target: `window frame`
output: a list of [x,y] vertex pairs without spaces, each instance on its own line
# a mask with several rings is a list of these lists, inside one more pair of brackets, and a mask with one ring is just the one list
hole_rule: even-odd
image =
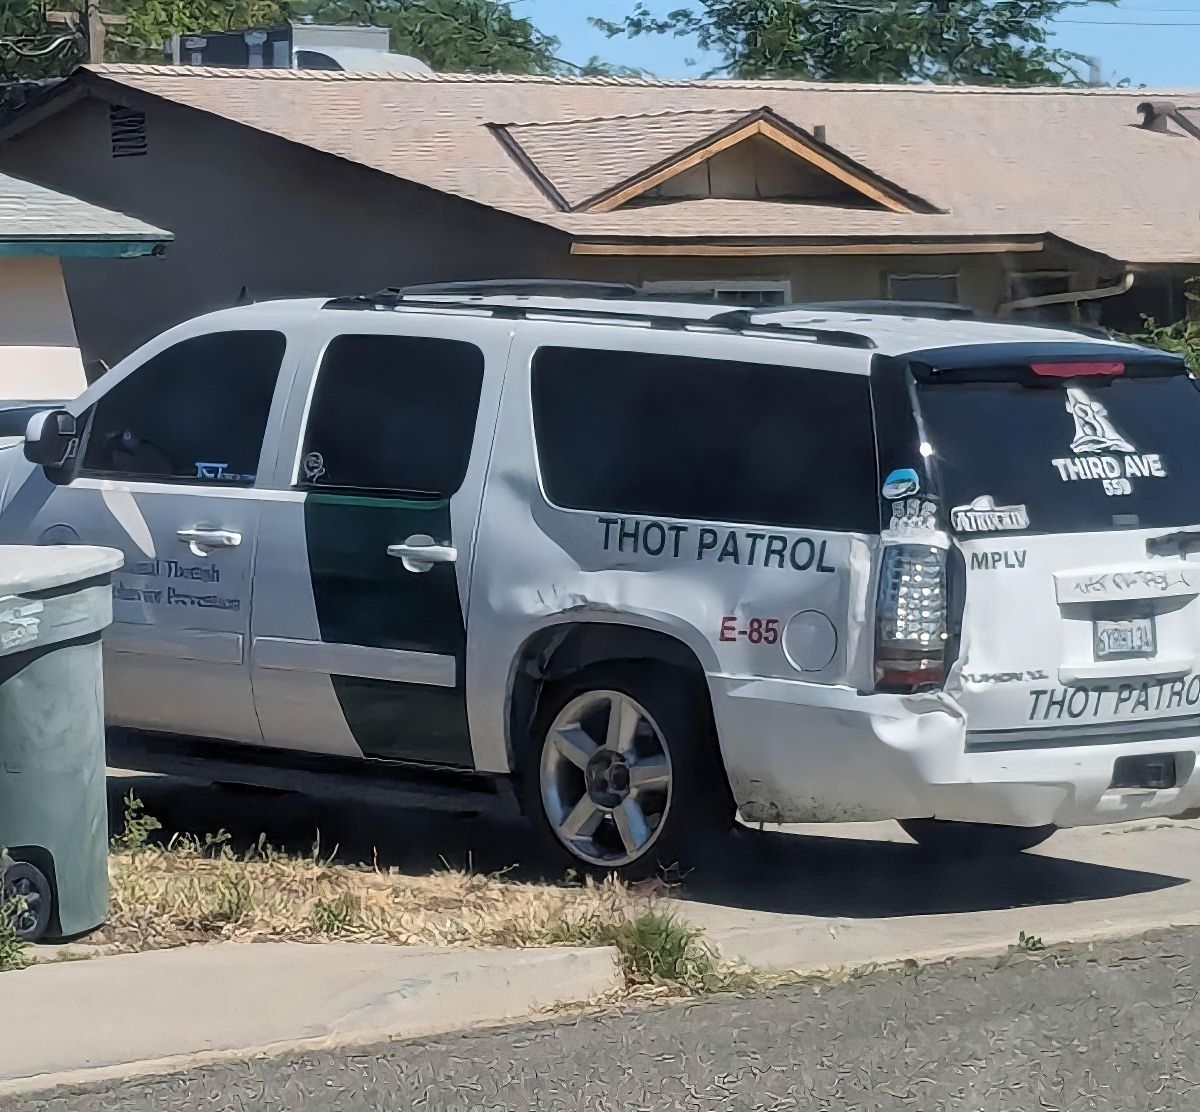
[[[294,370],[295,337],[282,321],[265,317],[253,320],[223,321],[203,320],[205,327],[196,329],[194,320],[157,336],[100,376],[66,408],[83,425],[76,466],[70,481],[115,482],[147,485],[194,486],[207,491],[230,490],[244,491],[269,485],[278,444],[278,426],[281,419],[282,399],[286,399]],[[128,473],[86,468],[85,461],[94,431],[97,410],[109,396],[163,355],[181,345],[214,336],[226,336],[239,333],[274,334],[284,342],[263,430],[254,480],[250,482],[204,480],[197,476],[135,476]]]
[[943,303],[950,305],[961,304],[961,269],[952,271],[924,272],[891,272],[886,275],[887,285],[887,299],[895,301],[929,301],[929,298],[916,298],[897,295],[896,283],[906,281],[927,281],[948,280],[954,283],[954,298]]
[[[462,491],[470,476],[487,394],[489,363],[487,347],[479,336],[461,336],[361,326],[355,329],[339,328],[325,334],[305,361],[309,367],[304,400],[295,429],[294,453],[285,476],[287,488],[302,494],[323,493],[384,499],[428,501],[449,501]],[[315,398],[331,347],[339,340],[347,337],[362,338],[381,337],[398,341],[420,340],[464,345],[474,348],[480,357],[480,376],[479,391],[465,466],[456,489],[439,495],[413,491],[398,491],[392,488],[366,487],[319,486],[304,483],[301,473]]]
[[[816,348],[825,358],[796,361],[771,358],[771,353],[758,347],[725,355],[699,347],[695,351],[642,346],[632,337],[613,343],[586,344],[576,332],[565,329],[559,335],[533,336],[523,355],[526,394],[524,399],[534,477],[540,495],[545,504],[557,512],[594,517],[597,513],[674,522],[699,522],[731,527],[766,528],[795,532],[826,533],[850,536],[877,536],[880,531],[877,483],[880,453],[874,406],[874,386],[870,372],[848,365],[856,353]],[[871,480],[864,489],[862,507],[867,528],[817,525],[806,522],[788,524],[756,522],[745,517],[682,516],[661,511],[643,511],[613,506],[594,508],[568,505],[553,498],[548,487],[545,456],[538,432],[535,397],[536,361],[541,351],[577,348],[607,354],[674,358],[782,368],[799,374],[814,373],[860,378],[866,398],[865,411],[873,472]]]

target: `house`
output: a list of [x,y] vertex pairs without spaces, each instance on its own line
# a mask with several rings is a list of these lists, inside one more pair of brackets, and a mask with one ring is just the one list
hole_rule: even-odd
[[[492,276],[565,277],[636,283],[664,292],[764,304],[854,298],[959,301],[989,313],[1057,315],[1135,326],[1141,312],[1183,316],[1182,281],[1200,269],[1200,225],[1193,200],[1200,192],[1200,94],[1102,89],[1027,89],[813,84],[803,82],[527,77],[107,65],[86,68],[0,126],[0,167],[175,231],[178,240],[162,264],[114,275],[68,262],[65,272],[88,353],[111,360],[174,320],[231,303],[244,285],[254,297],[369,291],[389,285]],[[114,303],[137,304],[137,317],[113,312]]]
[[75,397],[87,383],[62,270],[64,263],[85,268],[100,265],[116,282],[120,270],[110,270],[106,264],[149,255],[161,255],[172,235],[144,222],[0,173],[0,401],[56,401]]

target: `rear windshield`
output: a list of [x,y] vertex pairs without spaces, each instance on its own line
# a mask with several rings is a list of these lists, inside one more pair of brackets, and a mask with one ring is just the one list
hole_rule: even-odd
[[918,385],[918,399],[952,530],[966,534],[994,531],[1077,532],[1121,528],[1175,527],[1200,523],[1200,392],[1188,376],[1179,374],[1163,377],[1087,377],[1033,384],[1014,382],[954,382]]

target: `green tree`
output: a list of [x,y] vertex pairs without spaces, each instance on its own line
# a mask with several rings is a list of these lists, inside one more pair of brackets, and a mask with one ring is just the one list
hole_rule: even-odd
[[1053,84],[1082,82],[1087,75],[1087,58],[1049,45],[1049,24],[1064,10],[1085,5],[1086,0],[702,0],[658,18],[639,0],[634,12],[619,23],[595,18],[590,21],[610,35],[663,34],[693,38],[701,49],[717,53],[723,61],[715,72],[741,77],[790,77],[818,80],[893,82],[924,80],[946,83]]
[[[1133,341],[1155,346],[1185,357],[1192,372],[1200,376],[1200,316],[1190,316],[1172,324],[1161,325],[1152,317],[1145,317],[1142,331],[1129,337]],[[1185,299],[1200,305],[1200,275],[1187,280],[1184,284]]]
[[0,0],[0,81],[26,80],[55,76],[72,68],[79,59],[78,45],[66,27],[47,23],[41,0]]
[[[605,73],[622,72],[594,58],[578,67],[557,57],[559,40],[540,31],[530,19],[517,17],[503,0],[103,0],[104,11],[125,15],[127,23],[110,28],[107,38],[107,60],[160,61],[163,43],[175,34],[272,26],[297,18],[323,23],[388,26],[392,50],[416,56],[436,70],[450,72],[562,73],[569,72]],[[7,76],[47,76],[69,72],[81,58],[74,41],[61,42],[67,29],[45,22],[42,0],[0,0],[0,74]],[[40,59],[26,56],[31,50],[59,40],[58,49]],[[85,0],[57,0],[60,7],[82,9]]]
[[494,0],[298,0],[291,8],[318,23],[349,23],[389,27],[392,51],[417,57],[437,71],[522,74],[563,72],[574,67],[558,58],[559,40],[540,31],[530,19],[515,16],[507,3]]
[[157,0],[112,0],[109,6],[113,12],[123,14],[127,22],[111,31],[108,37],[110,60],[162,62],[162,45],[175,34],[271,26],[287,22],[291,6],[284,0]]

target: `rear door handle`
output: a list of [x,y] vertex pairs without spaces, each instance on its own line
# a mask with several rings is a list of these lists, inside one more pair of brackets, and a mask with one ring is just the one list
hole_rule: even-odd
[[206,550],[221,548],[234,548],[242,543],[242,534],[236,531],[214,528],[195,527],[178,530],[177,535],[180,541],[187,543],[193,554],[203,556],[207,554]]
[[436,544],[432,537],[424,535],[410,536],[404,543],[387,546],[388,557],[399,558],[407,571],[414,573],[422,573],[431,570],[435,564],[451,564],[457,561],[457,548]]

